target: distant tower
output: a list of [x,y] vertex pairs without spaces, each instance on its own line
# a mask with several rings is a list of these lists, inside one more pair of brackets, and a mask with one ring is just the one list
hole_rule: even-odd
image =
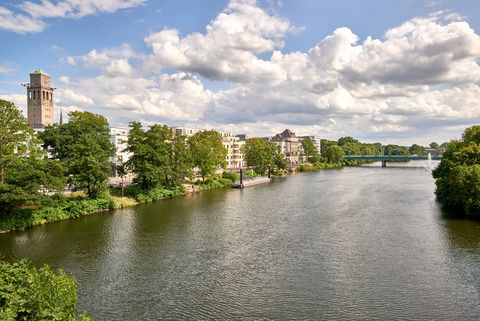
[[54,123],[54,107],[53,94],[54,88],[51,87],[51,83],[50,76],[40,69],[30,74],[30,82],[27,86],[27,109],[29,125],[34,129],[41,129]]

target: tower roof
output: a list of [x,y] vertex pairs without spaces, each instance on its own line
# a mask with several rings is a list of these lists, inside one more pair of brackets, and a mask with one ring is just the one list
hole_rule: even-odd
[[35,70],[32,74],[42,74],[48,76],[49,76],[46,72],[41,69],[39,69]]

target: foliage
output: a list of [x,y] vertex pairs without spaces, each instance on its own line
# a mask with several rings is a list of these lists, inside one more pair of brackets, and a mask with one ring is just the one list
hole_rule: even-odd
[[409,153],[412,155],[414,155],[423,156],[427,154],[426,148],[421,146],[417,144],[413,144],[409,149]]
[[317,148],[313,142],[309,137],[306,137],[306,138],[302,140],[302,146],[304,153],[307,157],[308,161],[312,163],[315,163],[319,161],[320,155],[317,149]]
[[234,172],[230,172],[224,171],[222,174],[222,178],[227,179],[229,179],[232,183],[239,180],[240,179],[240,175]]
[[198,182],[199,189],[202,190],[213,189],[218,188],[231,187],[233,181],[227,178],[217,177],[210,177],[204,181]]
[[347,144],[358,145],[361,143],[356,139],[353,138],[349,136],[345,136],[347,137],[342,137],[337,140],[337,145],[341,147]]
[[32,263],[26,260],[22,260],[18,262],[10,263],[0,261],[0,320],[92,320],[88,315],[84,314],[81,318],[77,318],[76,303],[77,305],[77,288],[76,281],[62,271],[54,272],[51,268],[46,265],[39,268],[34,267]]
[[128,146],[127,150],[133,154],[127,163],[127,167],[135,174],[134,184],[139,186],[143,190],[148,190],[162,187],[173,188],[181,183],[186,177],[191,176],[192,161],[190,152],[183,136],[174,136],[172,131],[169,127],[157,125],[150,126],[148,130],[144,130],[139,122],[132,122],[130,125],[130,131],[128,137]]
[[22,230],[37,225],[73,218],[77,218],[81,216],[104,210],[113,209],[115,205],[112,198],[108,197],[93,199],[60,197],[56,199],[49,197],[50,204],[21,208],[16,208],[7,216],[0,217],[0,230]]
[[436,180],[436,191],[437,199],[447,207],[460,209],[466,214],[472,216],[480,216],[480,126],[473,126],[465,130],[462,141],[451,141],[448,145],[439,166],[433,171],[433,175]]
[[139,202],[144,203],[156,201],[163,199],[185,194],[185,189],[182,185],[171,188],[155,188],[148,190],[136,190],[135,197]]
[[410,155],[409,150],[407,147],[391,144],[384,146],[384,155],[393,155],[397,156]]
[[435,142],[431,142],[429,145],[430,148],[435,149],[439,149],[440,147],[440,145],[439,144]]
[[333,145],[328,145],[324,148],[322,152],[322,156],[326,159],[328,163],[338,163],[343,161],[344,157],[344,150],[339,146],[332,144]]
[[88,196],[92,198],[97,197],[105,188],[105,183],[110,173],[111,169],[110,157],[114,155],[114,149],[110,140],[109,125],[105,117],[87,112],[76,112],[69,113],[69,122],[61,125],[54,125],[48,126],[40,136],[44,143],[44,148],[48,150],[54,158],[64,162],[70,183],[74,184],[77,188],[86,190]]
[[218,132],[211,130],[205,131],[198,132],[189,138],[188,142],[190,147],[193,163],[195,167],[199,168],[201,176],[203,180],[208,176],[214,173],[217,169],[226,167],[226,163],[225,159],[227,154],[227,150],[223,145],[221,136]]
[[281,169],[286,169],[286,164],[283,156],[280,152],[278,146],[272,142],[268,142],[261,138],[252,138],[247,140],[245,144],[243,149],[244,159],[249,167],[254,167],[254,171],[260,175],[264,175],[270,169],[276,168]]
[[0,99],[0,185],[5,183],[5,171],[14,166],[16,161],[29,155],[36,156],[39,154],[38,142],[35,137],[33,130],[29,126],[27,121],[22,115],[20,110],[11,102]]

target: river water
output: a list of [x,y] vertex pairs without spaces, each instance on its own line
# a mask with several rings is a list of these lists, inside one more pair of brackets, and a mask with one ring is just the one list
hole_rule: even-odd
[[38,264],[47,263],[73,274],[79,282],[79,309],[88,311],[97,320],[480,320],[480,223],[446,218],[434,198],[434,180],[423,168],[349,168],[279,177],[273,183],[240,190],[215,190],[63,222],[36,227],[26,231],[0,235],[0,250],[9,261],[26,257]]

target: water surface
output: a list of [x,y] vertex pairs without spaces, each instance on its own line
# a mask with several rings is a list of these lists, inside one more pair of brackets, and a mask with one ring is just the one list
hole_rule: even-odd
[[79,308],[90,312],[96,320],[318,320],[480,320],[480,224],[472,221],[445,219],[434,197],[434,180],[423,168],[387,168],[349,168],[297,175],[276,179],[273,183],[241,190],[216,190],[73,220],[37,227],[26,231],[0,235],[0,249],[9,261],[26,257],[38,264],[47,263],[72,273],[79,282]]

